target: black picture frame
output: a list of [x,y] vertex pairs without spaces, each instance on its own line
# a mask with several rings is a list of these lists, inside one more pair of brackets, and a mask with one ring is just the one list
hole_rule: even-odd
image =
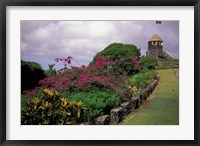
[[[199,76],[198,78],[200,59],[199,60],[200,52],[198,49],[200,49],[200,28],[199,30],[200,22],[200,0],[0,0],[0,144],[3,146],[17,146],[26,145],[31,146],[35,145],[40,146],[54,145],[57,146],[66,145],[71,146],[71,145],[75,146],[84,145],[82,146],[95,145],[114,145],[118,146],[127,145],[142,145],[140,146],[159,145],[163,146],[167,145],[186,146],[190,146],[199,145],[200,141],[199,137],[199,112],[200,108],[199,107],[200,103],[199,96]],[[9,6],[194,6],[194,28],[195,32],[194,37],[194,41],[195,47],[194,52],[194,60],[195,64],[194,69],[194,78],[195,76],[194,85],[195,89],[194,90],[195,95],[194,98],[194,127],[195,125],[194,132],[194,140],[123,140],[116,141],[110,140],[61,140],[63,141],[55,140],[50,141],[48,140],[7,140],[6,137],[6,7]]]

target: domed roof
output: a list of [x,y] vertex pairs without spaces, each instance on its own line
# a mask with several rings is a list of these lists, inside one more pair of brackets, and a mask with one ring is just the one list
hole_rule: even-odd
[[159,41],[163,42],[164,41],[160,38],[161,37],[156,34],[154,34],[149,40],[148,42],[155,41]]

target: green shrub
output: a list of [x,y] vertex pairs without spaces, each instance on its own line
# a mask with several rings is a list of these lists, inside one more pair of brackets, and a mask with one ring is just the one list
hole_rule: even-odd
[[76,100],[74,101],[80,100],[85,106],[86,110],[84,110],[83,115],[85,121],[93,120],[96,117],[105,114],[109,114],[110,109],[118,105],[119,105],[120,101],[120,97],[116,95],[113,91],[107,90],[103,91],[99,91],[81,92],[69,95],[70,100]]
[[179,60],[178,59],[164,58],[162,59],[158,59],[157,62],[158,64],[157,69],[164,69],[175,68],[179,68]]
[[119,72],[120,74],[124,74],[131,75],[136,73],[137,71],[137,69],[132,61],[132,59],[128,57],[132,56],[137,60],[138,60],[140,55],[140,49],[135,46],[136,45],[128,44],[117,43],[113,43],[108,46],[102,51],[96,54],[93,59],[92,63],[96,63],[95,62],[98,57],[102,56],[106,57],[106,60],[112,60],[116,62],[116,64],[114,68],[113,67],[114,72]]
[[21,112],[22,116],[21,117],[21,124],[24,125],[36,125],[40,124],[49,125],[54,125],[73,124],[78,124],[81,119],[81,113],[83,109],[83,103],[79,101],[80,102],[75,101],[71,101],[67,98],[66,98],[61,94],[56,91],[52,90],[48,90],[47,88],[43,90],[43,93],[41,97],[37,97],[24,100],[22,105]]
[[133,93],[137,91],[137,90],[141,90],[143,89],[150,83],[154,80],[157,74],[157,72],[156,71],[144,70],[143,71],[135,75],[133,75],[130,79],[130,88],[135,89],[134,91],[133,89]]
[[56,70],[53,68],[55,64],[50,64],[48,65],[49,69],[45,71],[45,75],[48,77],[52,76],[57,74]]
[[33,62],[23,61],[22,59],[21,64],[21,92],[25,91],[23,90],[33,89],[36,85],[37,87],[38,82],[45,77],[44,71],[43,70],[40,65],[41,64],[35,63],[37,62]]
[[157,65],[157,60],[154,58],[141,58],[143,59],[139,59],[141,60],[139,61],[141,66],[142,66],[143,69],[155,69]]

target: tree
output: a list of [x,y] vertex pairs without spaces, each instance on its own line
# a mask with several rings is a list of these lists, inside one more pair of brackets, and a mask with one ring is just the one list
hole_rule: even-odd
[[55,69],[54,68],[55,64],[50,64],[48,65],[49,69],[45,71],[45,75],[49,77],[53,75],[56,75],[57,73]]
[[45,75],[43,70],[41,66],[41,65],[35,62],[23,61],[22,59],[21,64],[21,92],[23,92],[25,90],[32,89],[37,85],[39,81],[45,77]]
[[112,60],[117,63],[114,69],[115,72],[119,72],[121,74],[125,74],[130,75],[134,74],[139,71],[133,62],[133,58],[136,60],[138,60],[140,55],[140,49],[135,46],[136,45],[128,44],[117,43],[113,43],[108,46],[102,51],[96,54],[93,59],[92,63],[95,63],[96,59],[100,56],[104,56],[108,62],[108,60]]

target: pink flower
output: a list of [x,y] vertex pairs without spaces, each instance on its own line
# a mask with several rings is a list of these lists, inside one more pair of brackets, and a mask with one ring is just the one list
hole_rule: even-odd
[[71,64],[71,60],[67,60],[67,63],[70,64]]
[[43,84],[44,86],[46,82],[45,81],[45,80],[41,80],[40,79],[39,84],[43,86]]
[[106,65],[105,60],[107,59],[103,56],[99,56],[96,60],[96,62],[95,67],[98,68],[101,66],[105,66]]
[[54,60],[57,62],[59,62],[59,59],[57,58]]
[[103,56],[98,56],[100,57],[97,57],[96,61],[98,62],[102,62],[106,60],[107,59]]
[[70,60],[73,59],[71,56],[66,57]]
[[79,68],[75,66],[71,66],[71,69],[74,70],[79,70]]
[[116,65],[116,62],[112,60],[109,60],[109,64],[114,65]]
[[133,57],[134,56],[129,56],[129,57],[132,61],[136,67],[138,71],[141,71],[142,69],[140,65],[139,64],[138,60]]

